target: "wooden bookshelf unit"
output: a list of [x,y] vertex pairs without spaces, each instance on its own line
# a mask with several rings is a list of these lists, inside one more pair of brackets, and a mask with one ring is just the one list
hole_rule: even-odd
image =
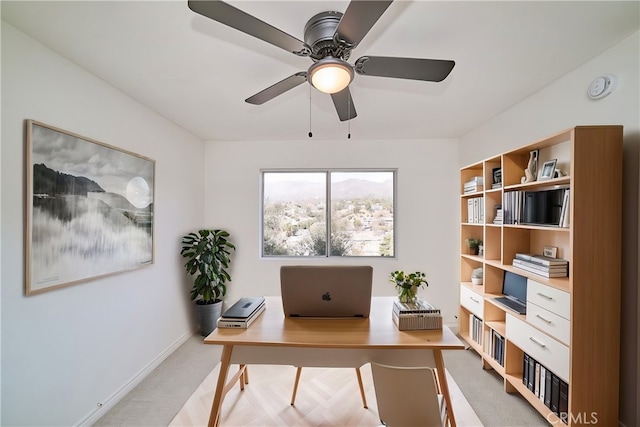
[[[461,223],[460,228],[460,288],[459,331],[463,339],[482,356],[483,368],[494,370],[503,377],[505,392],[519,393],[552,425],[618,425],[620,334],[622,200],[622,126],[578,126],[524,146],[462,168],[460,172]],[[568,224],[558,226],[518,221],[525,203],[513,207],[514,223],[495,221],[497,205],[505,211],[504,203],[514,191],[531,197],[543,197],[558,189],[570,189],[567,206]],[[568,277],[547,278],[515,267],[513,261],[517,254],[542,254],[545,246],[557,248],[556,257],[568,261]],[[527,277],[527,314],[520,315],[493,300],[501,295],[505,270]],[[525,357],[532,358],[539,366],[533,371],[538,379],[540,366],[546,377],[566,383],[564,407],[550,402],[544,381],[532,388],[523,382],[531,365],[524,363]],[[556,168],[564,172],[548,179],[522,183],[532,150],[538,150],[538,172],[546,161],[557,159]],[[466,244],[468,238],[482,238],[484,249],[479,255],[472,254]],[[471,271],[479,266],[484,269],[483,285],[471,284]],[[481,198],[484,210],[481,222],[470,206],[474,198]],[[484,185],[471,193],[464,185],[481,176]],[[498,354],[502,354],[502,366],[495,358],[495,332],[503,338]],[[494,174],[499,168],[502,184],[493,186]],[[478,322],[474,317],[481,319],[482,333],[476,343]],[[545,195],[527,193],[549,191]]]

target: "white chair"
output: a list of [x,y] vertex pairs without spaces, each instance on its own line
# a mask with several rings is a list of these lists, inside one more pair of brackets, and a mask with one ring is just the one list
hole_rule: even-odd
[[371,362],[371,366],[379,417],[381,422],[387,427],[411,427],[415,426],[428,427],[442,427],[447,425],[446,406],[443,397],[439,392],[439,388],[434,369],[427,367],[398,367],[379,364]]

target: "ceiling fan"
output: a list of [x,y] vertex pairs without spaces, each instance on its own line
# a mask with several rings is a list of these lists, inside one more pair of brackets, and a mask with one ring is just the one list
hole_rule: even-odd
[[307,22],[304,28],[304,42],[224,2],[215,0],[188,0],[188,6],[192,11],[272,44],[299,56],[310,58],[314,63],[305,71],[300,71],[284,79],[246,99],[247,103],[260,105],[307,81],[318,90],[330,94],[341,122],[357,116],[348,86],[354,78],[354,73],[361,75],[439,82],[447,77],[455,65],[454,61],[448,60],[371,56],[362,56],[352,65],[347,62],[352,51],[361,41],[393,1],[373,0],[374,1],[352,0],[344,13],[329,11],[318,13]]

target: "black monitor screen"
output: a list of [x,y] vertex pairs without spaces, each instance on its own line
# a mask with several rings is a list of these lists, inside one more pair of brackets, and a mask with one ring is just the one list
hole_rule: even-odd
[[527,282],[527,278],[509,271],[505,271],[504,275],[503,288],[503,294],[513,297],[526,304]]

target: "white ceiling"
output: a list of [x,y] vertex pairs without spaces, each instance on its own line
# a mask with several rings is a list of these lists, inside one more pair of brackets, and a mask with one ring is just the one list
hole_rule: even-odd
[[[185,1],[2,1],[2,19],[204,140],[306,140],[310,125],[315,139],[346,139],[349,125],[353,139],[418,139],[460,136],[527,97],[627,37],[639,28],[639,1],[567,2],[395,1],[351,55],[351,62],[363,55],[396,56],[455,60],[456,65],[449,77],[441,83],[424,82],[356,75],[350,89],[359,116],[349,123],[339,121],[330,97],[304,84],[260,106],[245,104],[244,99],[288,76],[307,69],[312,62],[192,12]],[[232,1],[235,6],[302,40],[305,21],[323,10],[345,11],[348,1]]]

